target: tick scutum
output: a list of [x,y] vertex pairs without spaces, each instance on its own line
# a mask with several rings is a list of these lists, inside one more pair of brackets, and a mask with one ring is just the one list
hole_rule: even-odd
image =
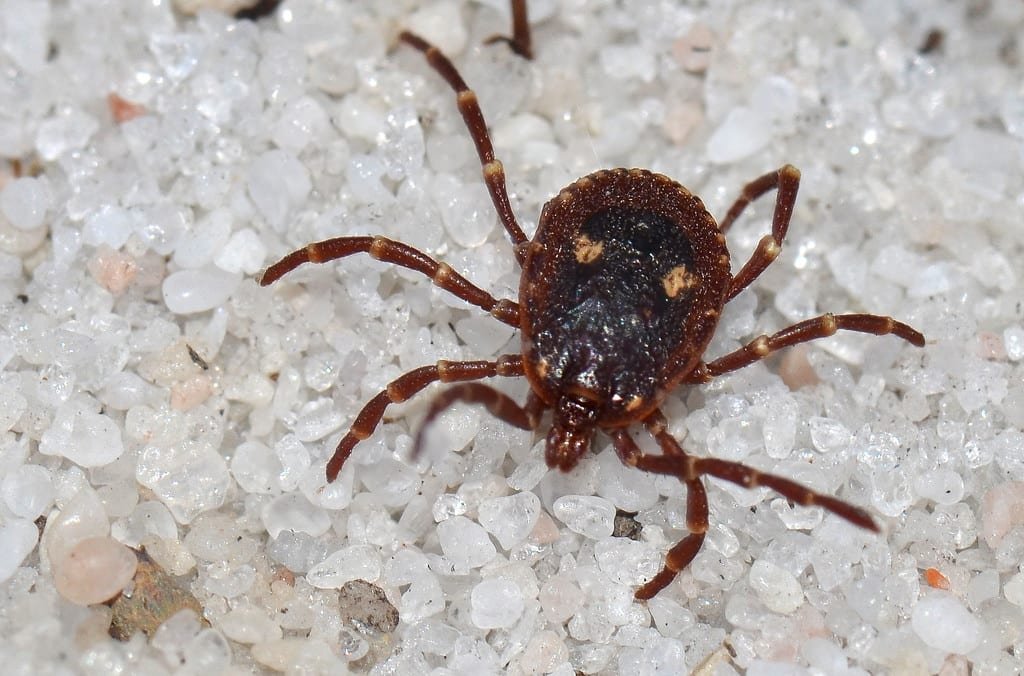
[[547,377],[562,391],[577,389],[594,394],[599,403],[650,399],[654,394],[660,365],[667,363],[671,346],[664,337],[680,336],[700,283],[689,242],[680,236],[679,228],[659,214],[622,207],[613,207],[597,212],[584,222],[575,243],[555,277],[549,279],[549,299],[545,316],[533,338],[538,358],[546,363]]
[[717,321],[717,313],[707,314],[703,308],[719,308],[728,285],[728,254],[717,226],[698,198],[669,178],[641,170],[610,170],[587,176],[565,190],[545,207],[534,243],[528,250],[523,278],[536,280],[521,287],[523,333],[533,338],[523,347],[527,370],[540,396],[552,407],[566,393],[584,399],[595,411],[599,427],[614,427],[634,422],[641,411],[653,409],[700,357]]

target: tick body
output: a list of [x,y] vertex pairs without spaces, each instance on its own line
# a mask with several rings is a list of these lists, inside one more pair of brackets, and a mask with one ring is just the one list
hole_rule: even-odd
[[[534,237],[529,240],[517,222],[506,190],[504,169],[496,157],[477,98],[447,57],[421,37],[403,31],[398,39],[420,52],[455,93],[456,103],[475,144],[485,183],[522,271],[518,301],[499,299],[425,253],[383,236],[342,237],[311,244],[286,256],[266,270],[259,283],[266,286],[305,262],[323,263],[359,253],[425,274],[436,285],[521,331],[521,352],[478,361],[441,361],[401,374],[362,408],[326,465],[327,481],[334,481],[356,444],[372,435],[390,404],[405,401],[434,382],[452,383],[431,402],[413,449],[419,450],[423,427],[455,401],[482,404],[495,416],[522,429],[537,430],[546,411],[552,411],[544,451],[549,467],[570,471],[589,450],[597,431],[608,435],[619,458],[630,467],[678,478],[686,487],[688,534],[668,552],[664,569],[636,591],[636,598],[648,599],[666,586],[698,554],[710,522],[704,475],[749,487],[765,486],[802,505],[817,505],[862,528],[878,530],[868,513],[839,499],[820,494],[783,477],[767,474],[739,463],[688,454],[670,434],[659,407],[666,396],[681,386],[701,384],[757,361],[782,348],[847,330],[878,335],[891,334],[922,347],[925,338],[911,327],[889,317],[866,314],[826,314],[756,338],[739,349],[711,361],[703,359],[724,305],[749,285],[775,260],[785,239],[799,187],[800,173],[789,164],[749,182],[718,224],[698,197],[670,178],[641,169],[611,169],[587,175],[561,191],[545,205]],[[770,232],[764,236],[749,259],[733,274],[725,234],[749,203],[774,190],[777,194]],[[512,0],[513,36],[500,38],[526,59],[532,54],[525,0]],[[527,377],[531,389],[524,406],[480,381],[487,377]],[[657,441],[661,454],[643,453],[634,441],[628,428],[639,424]]]
[[524,368],[534,394],[555,413],[546,455],[549,466],[570,470],[585,451],[595,428],[620,428],[645,418],[696,364],[712,336],[731,279],[729,257],[724,237],[699,198],[667,177],[639,169],[599,171],[576,181],[545,206],[534,238],[527,250],[520,289]]

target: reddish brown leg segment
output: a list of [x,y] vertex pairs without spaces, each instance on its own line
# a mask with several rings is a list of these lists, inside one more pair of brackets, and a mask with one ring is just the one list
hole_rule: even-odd
[[840,330],[845,330],[880,335],[892,334],[918,347],[924,347],[925,337],[915,329],[890,317],[866,314],[852,314],[840,315],[826,314],[819,317],[803,321],[786,328],[770,336],[762,335],[737,350],[709,363],[698,365],[686,379],[691,383],[704,383],[715,377],[738,369],[753,363],[780,349],[813,340],[830,336]]
[[[440,50],[422,38],[404,30],[399,36],[400,40],[422,52],[430,65],[448,84],[455,91],[459,110],[474,142],[482,167],[483,176],[495,208],[514,246],[528,241],[513,213],[507,191],[503,166],[495,157],[484,117],[474,92],[469,88],[452,63]],[[521,266],[525,258],[520,247],[516,246],[515,254]]]
[[747,184],[739,197],[727,213],[719,227],[723,232],[727,230],[751,202],[773,189],[778,190],[772,224],[772,233],[761,239],[756,249],[750,258],[733,278],[726,300],[733,298],[758,277],[779,254],[790,222],[799,186],[800,171],[790,165],[785,165],[777,171],[762,176]]
[[819,493],[797,483],[779,476],[765,473],[735,462],[712,458],[699,458],[694,462],[697,473],[716,477],[747,488],[766,487],[772,489],[792,502],[805,506],[819,506],[855,525],[878,533],[878,528],[869,514],[865,511],[833,497]]
[[421,452],[424,433],[429,424],[441,413],[455,403],[482,404],[494,416],[507,423],[524,430],[535,430],[540,417],[532,402],[538,401],[531,392],[531,399],[524,408],[507,395],[488,385],[476,382],[456,384],[442,392],[432,402],[418,430],[411,453],[413,459],[417,458]]
[[[625,429],[610,432],[616,452],[625,464],[645,469],[646,461],[657,459],[662,460],[656,472],[676,476],[687,485],[687,527],[690,533],[668,551],[663,569],[635,592],[635,598],[642,600],[650,599],[672,582],[680,571],[690,564],[700,550],[709,524],[707,494],[699,475],[687,476],[688,457],[678,444],[667,446],[662,443],[663,456],[652,456],[642,453]],[[661,442],[660,435],[668,436],[666,432],[655,433],[651,433]]]
[[774,475],[764,473],[736,462],[712,458],[698,458],[687,454],[666,428],[663,414],[658,409],[643,422],[662,449],[662,455],[644,454],[624,429],[609,432],[618,455],[625,464],[649,472],[677,477],[687,485],[687,528],[691,532],[668,552],[664,569],[634,593],[637,599],[644,600],[653,597],[672,581],[680,571],[690,564],[699,551],[709,525],[707,496],[700,477],[707,474],[748,488],[769,487],[791,501],[804,506],[819,506],[855,525],[875,532],[879,530],[868,512],[835,498],[821,494],[790,480]]
[[792,481],[775,475],[763,473],[740,463],[713,458],[699,458],[686,454],[676,440],[665,430],[653,434],[665,453],[661,456],[641,455],[635,464],[638,468],[657,473],[680,476],[684,480],[695,476],[708,475],[734,483],[747,488],[766,487],[771,488],[792,502],[806,506],[819,506],[860,527],[877,532],[878,528],[868,513],[833,497],[820,494]]
[[531,388],[528,394],[525,409],[531,425],[531,429],[536,429],[539,425],[540,420],[543,413],[548,407],[536,394]]
[[434,365],[422,367],[408,372],[388,384],[387,388],[369,401],[360,411],[347,434],[342,438],[327,464],[326,473],[328,482],[333,482],[357,443],[369,437],[377,427],[387,407],[391,404],[405,401],[433,382],[452,382],[476,380],[487,377],[502,376],[523,376],[522,356],[518,355],[505,355],[494,361],[467,361],[461,362],[439,361]]
[[678,573],[686,568],[700,551],[709,525],[709,514],[706,490],[700,475],[692,471],[692,459],[666,430],[667,422],[660,409],[656,409],[644,422],[648,431],[658,442],[665,457],[676,458],[686,469],[686,476],[682,478],[687,486],[687,528],[691,533],[669,550],[663,570],[634,594],[636,598],[642,600],[651,598],[674,580]]
[[501,41],[507,43],[514,52],[525,59],[532,60],[533,56],[531,34],[528,19],[527,4],[526,0],[511,0],[512,27],[513,33],[511,37],[496,35],[484,41],[488,44]]
[[699,552],[705,538],[708,525],[708,507],[706,491],[701,479],[696,478],[685,482],[687,486],[687,525],[690,533],[670,549],[666,556],[662,570],[653,578],[636,590],[634,597],[639,600],[647,600],[655,596],[675,579],[679,572],[685,569],[693,560]]
[[341,237],[310,244],[287,255],[265,271],[260,280],[260,286],[267,286],[304,263],[324,263],[359,253],[368,253],[372,258],[417,271],[429,277],[435,285],[488,312],[501,321],[519,328],[519,305],[511,300],[498,300],[463,277],[446,264],[435,260],[411,246],[380,236],[358,236],[353,237]]

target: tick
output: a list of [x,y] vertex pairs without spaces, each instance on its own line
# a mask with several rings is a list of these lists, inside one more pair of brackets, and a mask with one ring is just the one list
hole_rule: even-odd
[[[711,476],[749,488],[767,486],[796,504],[819,506],[860,527],[878,531],[867,511],[784,478],[731,461],[688,454],[669,433],[659,405],[680,386],[702,384],[762,359],[780,349],[846,330],[878,335],[892,334],[918,347],[925,345],[922,333],[890,317],[867,314],[825,314],[753,340],[733,352],[707,362],[702,358],[726,304],[752,283],[777,258],[789,227],[801,173],[790,164],[747,183],[719,225],[696,195],[668,177],[642,169],[613,169],[594,172],[564,188],[544,206],[534,237],[528,239],[515,218],[507,192],[502,164],[497,161],[478,100],[446,55],[418,35],[402,31],[398,39],[418,51],[455,92],[458,108],[476,147],[488,191],[522,270],[518,301],[496,298],[443,263],[408,245],[380,236],[341,237],[315,243],[289,254],[266,270],[259,282],[265,287],[305,262],[323,263],[359,253],[422,273],[441,288],[521,331],[521,352],[483,361],[441,361],[404,373],[364,405],[326,465],[327,481],[334,481],[356,444],[372,435],[389,404],[405,401],[434,382],[456,383],[436,396],[425,415],[424,426],[454,402],[481,404],[501,420],[525,430],[538,430],[544,411],[551,410],[544,457],[549,467],[569,472],[588,451],[598,429],[608,436],[623,464],[678,479],[687,486],[687,535],[668,552],[663,570],[634,593],[637,599],[651,599],[691,562],[701,548],[710,521],[703,476]],[[777,191],[770,233],[762,238],[748,261],[733,275],[725,234],[750,203],[772,191]],[[530,57],[530,40],[525,0],[513,0],[513,36],[507,39],[519,54]],[[479,380],[484,378],[525,376],[531,389],[524,406]],[[660,446],[661,454],[642,453],[628,430],[641,424]],[[420,446],[422,426],[413,449]]]

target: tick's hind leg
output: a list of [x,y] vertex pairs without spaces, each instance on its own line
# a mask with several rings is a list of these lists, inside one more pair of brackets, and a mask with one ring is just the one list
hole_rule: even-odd
[[524,255],[519,246],[528,240],[512,211],[507,191],[503,166],[494,156],[493,146],[487,129],[487,125],[475,94],[468,86],[452,63],[439,49],[420,37],[404,30],[399,36],[400,40],[423,53],[431,67],[442,77],[456,93],[458,107],[475,145],[482,167],[483,177],[498,215],[516,248],[515,255],[521,266],[524,260]]
[[819,506],[853,524],[865,529],[878,532],[878,528],[869,514],[865,511],[836,498],[819,493],[788,479],[775,475],[763,473],[740,463],[713,458],[697,458],[695,464],[697,472],[722,479],[747,488],[766,487],[772,489],[792,502],[804,506]]
[[673,475],[687,481],[692,478],[707,475],[722,479],[747,488],[766,487],[771,488],[792,502],[805,506],[819,506],[860,527],[877,532],[878,528],[868,513],[841,500],[819,493],[783,477],[765,473],[737,462],[711,458],[699,458],[686,454],[676,440],[662,427],[651,430],[663,450],[663,456],[640,454],[633,464],[638,468],[660,474]]
[[651,417],[659,421],[647,427],[662,446],[663,456],[650,456],[642,453],[625,429],[612,431],[610,435],[617,453],[625,464],[646,469],[643,465],[646,459],[658,458],[664,461],[657,472],[677,477],[687,485],[687,506],[686,517],[689,534],[668,551],[663,569],[634,593],[637,600],[650,599],[671,583],[679,573],[687,567],[700,551],[709,525],[707,494],[701,478],[697,475],[687,476],[686,468],[691,458],[676,444],[665,446],[655,428],[661,429],[660,434],[668,435],[663,428],[664,418],[658,412]]
[[751,257],[734,277],[727,295],[727,300],[734,297],[756,279],[778,255],[787,232],[792,215],[800,180],[800,171],[791,165],[785,165],[777,171],[759,177],[745,186],[740,196],[729,210],[719,226],[723,232],[728,229],[750,203],[773,189],[778,189],[772,223],[772,232],[761,239]]
[[820,338],[831,336],[839,330],[845,330],[880,335],[892,334],[918,347],[924,347],[925,340],[922,334],[908,325],[886,316],[863,314],[852,314],[838,315],[827,314],[800,322],[769,336],[762,335],[735,351],[706,364],[700,364],[687,376],[687,383],[704,383],[715,377],[738,369],[760,360],[780,349]]
[[356,236],[336,238],[310,244],[285,256],[266,270],[259,281],[261,286],[267,286],[304,263],[325,263],[359,253],[368,253],[372,258],[417,271],[429,277],[435,285],[488,312],[497,319],[514,327],[519,328],[519,308],[517,303],[509,300],[498,300],[463,277],[446,264],[435,260],[411,246],[380,236]]
[[326,467],[327,482],[333,482],[357,443],[369,437],[377,427],[387,407],[391,404],[405,401],[433,382],[449,382],[468,381],[497,376],[515,377],[523,375],[522,355],[505,355],[494,361],[464,361],[460,362],[438,361],[435,365],[418,368],[404,374],[388,384],[386,388],[370,400],[357,415],[348,432],[341,440]]
[[663,568],[655,577],[637,589],[634,595],[637,600],[646,600],[652,598],[673,581],[680,571],[684,570],[693,560],[699,552],[703,544],[709,524],[708,506],[706,490],[700,478],[686,480],[687,492],[687,509],[686,513],[687,527],[690,533],[670,549],[666,556]]
[[701,477],[705,474],[749,488],[764,486],[772,489],[791,501],[804,506],[819,506],[860,527],[877,532],[878,528],[868,513],[841,500],[819,493],[783,477],[764,473],[739,463],[712,458],[700,458],[688,455],[666,429],[664,417],[658,409],[643,422],[662,449],[662,455],[644,454],[624,429],[609,432],[617,453],[625,464],[653,473],[677,477],[687,485],[687,527],[690,533],[667,553],[664,569],[636,591],[635,598],[642,600],[651,598],[673,581],[677,574],[691,563],[701,548],[709,523],[707,496]]

